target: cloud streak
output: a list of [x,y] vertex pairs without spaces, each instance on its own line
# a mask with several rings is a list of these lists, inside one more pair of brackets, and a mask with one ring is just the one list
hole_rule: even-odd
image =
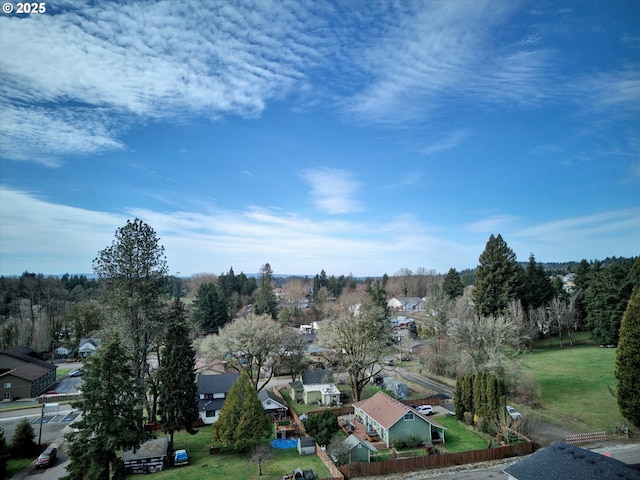
[[302,172],[301,175],[311,186],[311,196],[317,208],[322,211],[331,214],[343,214],[360,212],[364,210],[363,204],[355,198],[356,195],[360,189],[360,182],[353,179],[354,175],[350,172],[339,169],[309,169]]
[[[312,274],[323,269],[333,273],[378,276],[404,268],[426,267],[443,273],[452,267],[460,269],[475,265],[488,237],[486,232],[476,235],[463,234],[458,242],[437,235],[441,227],[426,224],[412,215],[401,215],[384,222],[364,222],[322,221],[292,213],[254,207],[239,211],[218,211],[205,214],[186,211],[165,213],[144,209],[129,209],[121,215],[65,206],[40,199],[26,192],[0,186],[0,275],[20,274],[25,270],[60,274],[59,265],[64,265],[68,272],[90,272],[92,261],[100,250],[111,244],[116,229],[125,224],[127,218],[139,217],[154,228],[164,246],[171,269],[186,275],[201,272],[219,273],[233,266],[235,270],[254,274],[264,262],[270,262],[279,273]],[[527,228],[502,230],[503,237],[522,259],[535,252],[539,261],[564,261],[575,258],[576,244],[588,259],[597,258],[589,255],[613,234],[617,235],[622,245],[638,245],[640,209],[604,212],[581,217],[541,223]],[[538,255],[542,248],[546,253],[545,258]]]

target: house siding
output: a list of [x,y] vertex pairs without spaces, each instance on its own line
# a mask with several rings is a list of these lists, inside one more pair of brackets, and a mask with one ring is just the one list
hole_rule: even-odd
[[407,420],[401,419],[389,429],[391,438],[400,440],[401,441],[406,441],[412,436],[418,438],[421,443],[426,442],[431,442],[431,425],[422,419],[416,414],[414,414],[414,420]]
[[1,381],[2,391],[2,399],[27,398],[33,397],[32,390],[32,382],[13,376],[10,374],[2,377]]

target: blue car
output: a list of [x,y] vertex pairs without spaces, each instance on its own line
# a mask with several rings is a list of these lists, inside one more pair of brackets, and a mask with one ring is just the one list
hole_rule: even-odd
[[181,449],[180,450],[176,450],[174,453],[174,465],[176,466],[187,465],[188,463],[188,455],[186,451],[187,450]]

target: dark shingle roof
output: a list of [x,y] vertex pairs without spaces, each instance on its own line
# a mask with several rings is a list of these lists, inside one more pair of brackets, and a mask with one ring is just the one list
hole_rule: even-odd
[[299,443],[300,447],[310,447],[315,445],[315,439],[312,437],[300,437],[299,439]]
[[199,411],[217,411],[221,410],[225,403],[225,399],[203,399],[198,401],[198,405]]
[[35,364],[50,370],[57,369],[57,365],[52,364],[38,359],[23,353],[24,352],[30,350],[23,347],[15,347],[5,351],[0,352],[0,354],[6,355],[27,363]]
[[285,405],[285,401],[277,395],[270,390],[264,389],[259,392],[258,393],[258,398],[259,398],[261,402],[265,402],[266,400],[270,400],[280,405],[284,408],[286,408]]
[[329,370],[323,369],[318,370],[306,370],[302,371],[302,382],[304,385],[325,384],[332,383],[334,382],[333,373]]
[[625,463],[579,447],[562,442],[558,442],[505,469],[504,472],[519,480],[571,480],[575,479],[586,480],[600,480],[613,478],[621,480],[640,480],[640,473],[628,467]]
[[238,373],[229,373],[227,374],[202,374],[198,376],[198,394],[215,393],[225,393],[229,391],[233,385],[237,382],[239,375]]
[[2,375],[2,376],[9,375],[26,380],[32,382],[50,373],[50,369],[34,364],[30,363],[26,363]]

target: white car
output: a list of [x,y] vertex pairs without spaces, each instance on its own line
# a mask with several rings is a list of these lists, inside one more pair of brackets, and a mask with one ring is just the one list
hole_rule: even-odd
[[506,406],[506,408],[509,414],[513,420],[517,420],[522,418],[522,417],[521,413],[517,411],[514,407],[510,406]]
[[434,412],[433,407],[430,405],[421,405],[417,407],[414,409],[420,413],[427,415],[432,415]]

